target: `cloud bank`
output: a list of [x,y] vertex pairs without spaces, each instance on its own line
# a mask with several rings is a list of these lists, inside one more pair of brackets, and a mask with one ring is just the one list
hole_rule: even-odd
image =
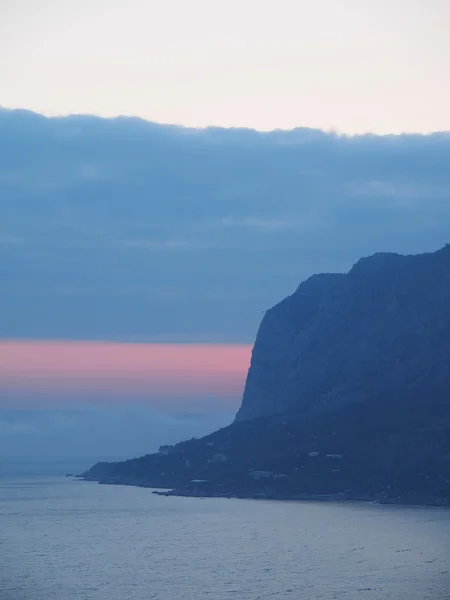
[[450,240],[450,134],[346,137],[311,129],[263,133],[251,130],[211,128],[200,130],[158,125],[133,118],[101,119],[87,115],[48,119],[26,111],[0,110],[0,257],[2,304],[0,331],[2,337],[252,342],[263,311],[294,290],[301,280],[318,271],[346,271],[360,256],[381,250],[411,253],[437,249]]

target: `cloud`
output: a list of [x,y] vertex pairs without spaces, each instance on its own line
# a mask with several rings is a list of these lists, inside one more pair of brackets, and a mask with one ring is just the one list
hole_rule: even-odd
[[425,183],[427,184],[413,184],[406,182],[397,182],[373,180],[349,186],[352,195],[360,198],[365,196],[375,198],[381,201],[384,197],[394,203],[397,201],[422,201],[431,196],[436,200],[443,199],[448,200],[450,197],[450,185],[444,185]]
[[278,218],[245,217],[239,218],[228,218],[230,217],[220,219],[220,224],[225,227],[244,227],[251,228],[265,232],[277,232],[292,229],[298,229],[303,227],[308,224],[306,220],[290,219],[286,218],[282,219]]
[[2,310],[0,316],[0,334],[4,337],[49,337],[87,339],[137,338],[154,339],[177,336],[181,339],[214,338],[253,342],[262,312],[295,289],[301,280],[319,271],[346,271],[359,257],[381,250],[411,253],[435,250],[450,240],[450,134],[381,136],[345,136],[307,129],[263,133],[244,129],[191,129],[153,124],[137,119],[104,119],[86,116],[47,119],[29,112],[4,110],[0,112],[0,220],[4,237],[0,247],[2,271]]
[[189,247],[193,244],[189,241],[177,240],[173,240],[169,239],[165,240],[139,239],[129,240],[125,242],[125,245],[134,248],[151,249],[160,249],[175,250]]
[[8,245],[12,245],[21,244],[24,242],[24,239],[20,237],[8,235],[9,234],[1,234],[0,232],[0,244]]

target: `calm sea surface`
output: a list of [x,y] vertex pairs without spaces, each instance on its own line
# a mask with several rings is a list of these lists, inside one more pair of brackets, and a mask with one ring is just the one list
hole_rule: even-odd
[[325,599],[418,600],[450,598],[450,510],[353,504],[169,498],[155,496],[145,489],[115,486],[105,486],[58,477],[0,479],[0,599],[5,600],[226,600],[269,599],[308,600]]

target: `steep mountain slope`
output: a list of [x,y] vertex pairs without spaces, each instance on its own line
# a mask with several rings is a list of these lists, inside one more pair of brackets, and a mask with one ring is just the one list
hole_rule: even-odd
[[346,404],[397,391],[447,385],[450,391],[450,244],[437,252],[413,256],[378,254],[360,260],[347,275],[334,274],[313,276],[299,286],[295,293],[268,311],[261,324],[254,348],[241,408],[236,417],[237,422],[290,411],[327,410]]
[[195,439],[164,448],[158,453],[119,463],[99,463],[82,475],[86,480],[171,489],[168,494],[198,496],[234,496],[238,497],[360,499],[387,502],[450,505],[450,245],[434,253],[415,256],[380,254],[359,261],[347,275],[317,275],[301,284],[294,294],[267,312],[261,325],[255,345],[242,405],[233,424],[201,439]]

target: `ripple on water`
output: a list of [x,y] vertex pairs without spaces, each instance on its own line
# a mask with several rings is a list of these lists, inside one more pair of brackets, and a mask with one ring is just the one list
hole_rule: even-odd
[[379,506],[375,504],[294,502],[183,498],[154,496],[146,489],[116,486],[104,486],[57,477],[42,479],[0,480],[0,598],[7,600],[172,600],[224,600],[229,599],[248,600],[285,598],[312,600],[326,599],[365,600],[433,600],[450,597],[450,510],[432,508]]

